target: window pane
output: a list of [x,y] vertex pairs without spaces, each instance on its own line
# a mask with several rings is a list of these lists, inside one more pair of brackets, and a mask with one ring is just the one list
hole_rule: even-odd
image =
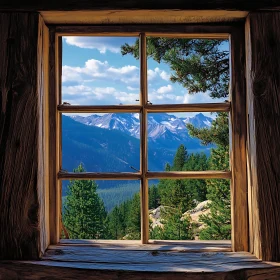
[[147,37],[147,44],[148,66],[148,100],[153,104],[164,104],[205,103],[222,102],[228,98],[229,76],[229,40],[171,38],[157,37]]
[[140,154],[139,125],[139,114],[118,113],[120,114],[75,114],[62,114],[62,167],[64,170],[71,171],[82,163],[86,171],[91,172],[135,172],[140,169]]
[[215,170],[229,170],[229,136],[228,113],[152,113],[148,113],[148,167],[149,171],[192,171]]
[[[122,56],[122,46],[133,43],[138,39],[134,37],[83,37],[68,36],[63,38],[62,67],[62,102],[66,102],[72,105],[108,105],[131,104],[139,104],[139,86],[140,82],[139,77],[139,60],[130,55]],[[134,54],[139,54],[136,50]]]
[[149,182],[149,207],[150,229],[150,239],[167,240],[230,240],[231,236],[230,184],[230,180],[222,179],[209,179],[205,180],[199,179],[182,179],[178,180],[162,179],[157,181]]
[[[64,180],[62,184],[62,202],[63,224],[66,230],[69,235],[70,239],[110,239],[116,240],[120,239],[133,240],[139,240],[141,235],[140,210],[140,198],[139,193],[140,185],[139,181],[132,180],[128,181],[106,180],[107,181],[99,180]],[[79,171],[83,170],[82,166],[76,167]],[[62,237],[65,237],[65,232],[62,232]]]

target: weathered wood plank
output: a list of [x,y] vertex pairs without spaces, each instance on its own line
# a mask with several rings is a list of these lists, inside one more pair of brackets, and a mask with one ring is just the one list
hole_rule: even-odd
[[231,185],[231,207],[232,241],[232,247],[233,251],[249,251],[248,204],[247,192],[248,188],[246,166],[246,140],[247,136],[246,132],[246,92],[245,69],[245,39],[244,26],[243,26],[232,31],[230,40],[231,62],[231,91],[230,132],[230,137],[231,151],[230,155],[231,161],[232,178]]
[[[172,251],[195,252],[231,252],[231,241],[229,240],[201,241],[190,241],[192,240],[185,241],[181,240],[177,241],[171,240],[160,241],[156,240],[149,240],[149,244],[141,244],[141,240],[88,240],[62,239],[58,245],[61,246],[81,246],[116,250],[126,250],[155,251]],[[56,248],[51,246],[49,248],[51,249]]]
[[49,143],[48,139],[49,131],[48,96],[48,89],[49,83],[48,79],[49,61],[49,32],[41,16],[39,18],[38,41],[38,52],[37,56],[38,60],[38,65],[37,69],[38,73],[38,123],[39,127],[38,136],[38,164],[39,168],[38,173],[38,196],[40,208],[39,216],[40,224],[40,241],[41,245],[40,248],[42,255],[50,243],[49,213],[49,167],[48,163],[49,159]]
[[[222,252],[192,253],[188,251],[152,250],[127,250],[127,247],[123,247],[99,248],[87,246],[50,246],[43,257],[40,264],[66,267],[71,267],[87,269],[122,270],[128,271],[151,272],[184,272],[188,273],[215,272],[227,272],[240,269],[257,268],[266,268],[273,267],[273,264],[264,263],[251,254],[243,252],[237,253]],[[147,245],[140,245],[143,247],[147,247]]]
[[39,93],[37,76],[38,24],[40,16],[36,13],[0,13],[0,55],[1,59],[0,68],[0,88],[1,92],[0,99],[0,207],[1,211],[0,218],[0,259],[35,259],[39,257],[40,248],[39,229],[38,175],[39,169],[38,156],[38,128],[39,124],[38,117],[38,97]]
[[126,113],[133,112],[131,113],[140,112],[141,107],[138,105],[114,105],[102,106],[76,105],[58,105],[58,111],[62,112],[63,113],[95,113],[93,112],[102,113],[108,113],[121,112]]
[[44,11],[40,12],[47,24],[135,24],[169,23],[169,24],[180,23],[215,22],[224,22],[244,20],[249,12],[244,11],[208,10],[202,10],[198,11],[192,10],[185,11],[181,10],[131,10],[127,11],[123,10],[102,10],[94,11]]
[[119,0],[115,1],[111,0],[101,1],[92,1],[86,0],[82,1],[72,0],[50,1],[43,1],[27,0],[23,3],[20,4],[6,0],[1,1],[0,9],[5,10],[35,11],[50,10],[68,10],[72,11],[77,10],[106,10],[147,9],[153,10],[162,9],[187,10],[236,10],[247,11],[261,9],[279,9],[279,2],[274,0],[258,1],[249,0],[245,1],[237,0],[214,0],[210,1],[204,0],[199,1],[191,0],[175,0],[171,1],[167,0],[157,0],[153,1],[143,0],[133,0],[127,1]]
[[62,179],[67,180],[65,179],[80,180],[94,179],[105,180],[136,180],[141,178],[141,174],[139,173],[127,172],[111,173],[91,172],[84,172],[80,173],[74,172],[70,172],[60,171],[58,174],[58,179]]
[[279,143],[280,135],[280,64],[279,56],[280,50],[280,12],[268,12],[266,13],[253,13],[248,17],[246,27],[247,64],[248,118],[249,135],[248,152],[250,176],[250,234],[253,240],[249,244],[254,247],[250,249],[260,258],[264,260],[280,261],[280,214],[279,210],[280,194],[280,147]]
[[148,89],[147,74],[148,76],[147,67],[147,50],[146,41],[147,39],[145,34],[141,32],[140,37],[140,93],[140,104],[142,107],[142,114],[140,114],[140,151],[140,171],[142,174],[141,178],[140,191],[140,200],[141,222],[141,240],[142,244],[148,243],[149,237],[149,209],[148,188],[149,190],[148,181],[146,175],[148,168],[148,119],[147,112],[145,106],[148,102]]
[[[144,106],[147,112],[229,112],[231,107],[231,102],[226,102],[224,103],[219,103],[181,104],[176,104],[170,105],[172,104],[156,105],[148,105],[148,104]],[[124,112],[140,112],[141,106],[137,105],[119,105],[97,106],[81,105],[83,106],[77,105],[66,105],[62,104],[57,107],[60,112],[65,113],[92,113],[97,112],[101,113]]]
[[76,36],[81,35],[87,35],[92,36],[93,34],[96,36],[137,36],[141,33],[145,33],[149,36],[164,36],[176,38],[176,37],[185,38],[192,38],[227,39],[231,31],[234,26],[240,26],[241,22],[230,23],[226,23],[199,24],[134,24],[136,25],[129,24],[125,25],[121,24],[87,25],[58,25],[55,29],[58,34],[62,36],[72,35]]
[[93,269],[89,267],[86,269],[82,269],[75,267],[75,264],[70,267],[64,267],[54,266],[58,263],[44,261],[42,266],[39,261],[35,264],[15,262],[4,262],[0,263],[0,277],[3,279],[26,279],[30,280],[49,279],[54,279],[58,280],[67,279],[81,279],[98,280],[102,279],[106,280],[113,279],[132,280],[130,279],[139,280],[147,280],[145,279],[154,280],[164,279],[181,280],[229,280],[250,280],[280,279],[280,268],[276,267],[268,268],[252,268],[238,269],[233,271],[221,272],[207,272],[201,271],[196,273],[174,272],[176,271],[168,272],[147,272],[143,271],[139,272],[135,271],[115,270],[109,270]]
[[177,171],[159,172],[147,172],[146,176],[150,179],[162,179],[166,178],[172,179],[170,178],[178,179],[182,179],[186,178],[191,179],[230,179],[232,175],[231,171],[218,171],[211,170],[207,171],[181,171],[175,172]]

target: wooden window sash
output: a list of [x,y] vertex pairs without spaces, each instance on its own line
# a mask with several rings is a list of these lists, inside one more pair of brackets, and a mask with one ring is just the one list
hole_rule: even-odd
[[[204,25],[192,26],[179,25],[177,26],[163,26],[159,25],[155,26],[126,26],[124,32],[117,32],[120,27],[108,26],[57,26],[52,28],[53,34],[56,34],[55,53],[60,53],[55,55],[55,66],[57,75],[52,76],[56,82],[56,86],[55,90],[58,96],[56,103],[57,128],[55,137],[57,150],[56,172],[57,190],[55,193],[57,201],[61,195],[61,181],[65,179],[78,179],[127,180],[134,179],[141,180],[141,187],[140,191],[141,201],[141,243],[146,245],[149,241],[148,189],[148,179],[161,179],[165,178],[182,179],[208,179],[212,178],[219,179],[231,179],[236,166],[234,166],[233,171],[211,171],[163,172],[150,172],[147,168],[147,114],[159,112],[229,112],[232,117],[232,110],[235,110],[240,104],[232,106],[231,102],[217,103],[177,104],[166,104],[154,105],[148,104],[147,87],[147,71],[146,36],[158,36],[175,38],[228,39],[230,34],[237,34],[241,28],[240,24],[222,25],[215,25],[213,26]],[[123,36],[139,36],[140,40],[140,105],[127,105],[81,106],[61,104],[61,36],[66,36],[68,35]],[[61,169],[61,113],[93,113],[95,112],[103,113],[108,112],[128,113],[132,112],[140,114],[141,121],[140,134],[140,171],[135,173],[131,172],[106,172],[102,173],[92,172],[79,173],[67,172]],[[246,252],[246,237],[242,238],[242,242],[237,241],[233,247],[241,248],[241,242]],[[58,242],[60,233],[56,232],[51,243],[54,244],[54,240]],[[231,45],[230,53],[232,61],[232,53],[236,53],[235,44]],[[236,147],[233,140],[232,150],[231,154],[235,154]],[[233,236],[236,236],[242,231],[233,229]],[[61,203],[56,202],[56,208],[57,216],[59,207],[61,208]],[[236,69],[231,69],[231,77],[235,75]],[[238,192],[238,188],[234,187],[234,193]],[[239,210],[232,207],[237,214]],[[236,123],[236,120],[232,118],[232,123]],[[60,229],[59,222],[55,225]],[[248,234],[245,229],[245,233],[248,239]],[[231,85],[235,82],[231,80]],[[237,108],[239,113],[241,108]],[[237,157],[234,162],[238,162]],[[54,98],[51,103],[54,104]],[[159,29],[158,33],[155,29]],[[233,139],[237,138],[233,135]],[[233,220],[237,220],[234,216]],[[235,95],[233,99],[235,102]]]

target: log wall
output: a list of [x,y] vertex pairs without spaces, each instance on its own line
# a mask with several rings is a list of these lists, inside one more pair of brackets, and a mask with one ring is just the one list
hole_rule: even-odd
[[201,1],[193,0],[156,0],[152,1],[148,0],[95,0],[97,1],[85,0],[81,1],[77,0],[69,0],[51,1],[41,0],[43,1],[30,0],[22,1],[19,5],[17,1],[2,0],[0,4],[0,9],[11,10],[26,11],[59,10],[106,10],[147,9],[156,10],[163,9],[186,10],[240,10],[247,11],[261,9],[279,9],[280,7],[279,1],[275,0],[246,0],[248,1],[240,0],[199,0]]
[[280,56],[280,12],[267,12],[265,13],[251,13],[247,19],[245,31],[246,31],[247,65],[247,93],[248,143],[249,199],[250,241],[250,250],[263,260],[280,261],[280,213],[279,209],[280,197]]
[[40,92],[38,88],[37,75],[37,53],[38,33],[39,13],[0,13],[0,88],[1,92],[0,97],[0,217],[0,259],[35,259],[39,257],[40,248],[39,227],[38,175],[40,171],[38,159],[39,137],[38,129],[39,121],[38,109]]

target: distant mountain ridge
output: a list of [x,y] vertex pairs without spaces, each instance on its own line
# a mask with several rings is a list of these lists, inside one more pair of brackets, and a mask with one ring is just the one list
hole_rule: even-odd
[[[193,117],[181,118],[164,113],[152,113],[148,115],[148,139],[150,143],[158,144],[161,146],[173,149],[178,147],[182,143],[186,145],[187,147],[193,149],[198,147],[198,140],[191,138],[186,127],[186,123],[190,123],[199,128],[206,127],[210,127],[213,119],[200,113]],[[69,116],[74,120],[89,126],[92,126],[110,130],[115,130],[120,131],[126,134],[139,139],[140,131],[140,125],[139,114],[127,113],[110,113],[112,114],[97,115],[95,114],[85,117],[77,115]]]
[[[134,172],[140,169],[140,157],[139,120],[138,115],[132,114],[106,114],[101,116],[97,115],[93,115],[86,117],[75,115],[70,117],[65,115],[62,116],[62,169],[72,172],[81,162],[88,172]],[[178,118],[174,116],[166,114],[150,114],[148,120],[148,167],[150,171],[163,171],[165,167],[166,163],[173,163],[174,156],[180,144],[184,144],[189,153],[203,152],[209,154],[211,146],[202,146],[199,140],[190,136],[186,127],[186,123],[191,123],[197,127],[209,127],[213,119],[207,117],[202,114],[198,114],[191,118]],[[97,180],[100,192],[110,189],[118,194],[118,186],[128,184],[132,185],[135,192],[137,188],[137,181],[101,181]],[[102,193],[106,202],[106,208],[111,203],[109,197],[112,193]],[[63,180],[62,194],[66,196],[66,187],[68,182]],[[129,196],[133,188],[129,186],[125,192]]]

